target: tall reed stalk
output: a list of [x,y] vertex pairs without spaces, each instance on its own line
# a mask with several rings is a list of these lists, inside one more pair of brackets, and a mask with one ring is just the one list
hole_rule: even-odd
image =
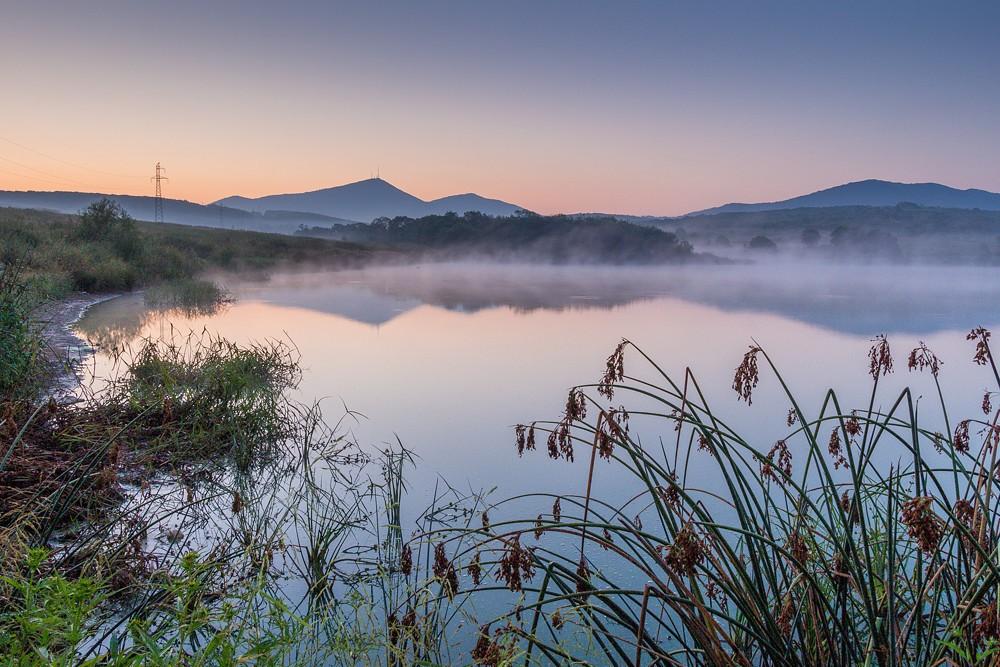
[[[508,589],[517,595],[508,610],[481,627],[471,660],[482,665],[582,662],[645,665],[968,665],[1000,662],[998,453],[1000,412],[991,405],[996,392],[987,392],[975,415],[953,424],[939,380],[940,361],[923,343],[908,356],[908,370],[932,375],[945,434],[923,424],[917,399],[908,387],[887,401],[879,387],[895,366],[887,339],[875,338],[868,357],[872,392],[853,410],[833,390],[827,391],[817,414],[807,413],[764,348],[752,344],[736,371],[732,388],[749,404],[765,370],[781,388],[789,407],[784,437],[762,448],[720,417],[690,368],[674,379],[630,341],[623,341],[609,358],[601,382],[572,389],[560,420],[516,427],[517,451],[528,456],[543,437],[549,457],[570,461],[585,456],[588,473],[582,494],[557,497],[544,493],[510,499],[496,508],[514,518],[471,530],[434,532],[424,536],[444,545],[447,566],[477,570],[462,594],[474,597],[490,590]],[[610,465],[631,480],[626,499],[600,498],[600,479]],[[1000,388],[988,330],[970,331],[975,363],[989,368]],[[640,441],[630,420],[646,433],[662,422],[660,444],[655,449]],[[642,374],[624,370],[629,352],[645,367]],[[538,517],[522,517],[524,503],[544,504]],[[447,578],[437,577],[442,592],[449,592]]]

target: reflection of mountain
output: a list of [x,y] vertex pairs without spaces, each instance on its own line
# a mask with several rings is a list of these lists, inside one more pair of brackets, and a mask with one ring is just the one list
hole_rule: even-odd
[[1000,272],[988,269],[895,267],[874,269],[804,266],[767,267],[757,266],[647,268],[604,268],[530,267],[514,265],[473,266],[452,264],[383,268],[276,279],[273,283],[249,290],[246,296],[336,314],[370,324],[381,324],[423,302],[455,311],[472,312],[495,307],[508,307],[518,311],[610,308],[644,300],[669,297],[729,310],[770,313],[850,334],[872,335],[886,330],[918,334],[947,329],[968,328],[999,316],[989,311],[990,305],[1000,302]]
[[[367,324],[379,325],[425,303],[465,313],[504,306],[519,311],[582,309],[608,309],[639,301],[669,297],[731,311],[768,313],[852,335],[870,336],[883,332],[925,334],[940,330],[965,329],[1000,319],[990,306],[1000,302],[1000,270],[963,268],[929,268],[899,267],[875,269],[804,266],[767,267],[753,266],[647,268],[606,268],[530,267],[514,265],[473,266],[452,264],[378,268],[328,273],[276,276],[270,283],[239,286],[234,292],[242,300],[258,300],[333,314]],[[113,301],[98,307],[111,313]],[[104,317],[104,325],[111,325],[116,317]]]

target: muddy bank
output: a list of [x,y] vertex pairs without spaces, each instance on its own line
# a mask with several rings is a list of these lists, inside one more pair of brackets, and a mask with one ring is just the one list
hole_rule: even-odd
[[36,319],[41,328],[44,345],[43,353],[47,375],[46,381],[47,391],[59,401],[73,400],[75,391],[79,385],[81,365],[93,354],[94,350],[86,341],[75,333],[73,326],[84,314],[93,305],[121,296],[123,293],[108,293],[100,294],[79,293],[41,306],[35,314]]

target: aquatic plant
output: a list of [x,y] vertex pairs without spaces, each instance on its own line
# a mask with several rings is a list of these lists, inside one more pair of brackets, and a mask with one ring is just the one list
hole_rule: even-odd
[[[908,387],[886,402],[878,386],[895,367],[887,338],[873,339],[868,362],[873,387],[865,402],[850,410],[833,389],[826,392],[818,412],[811,415],[791,391],[765,347],[754,342],[736,370],[732,389],[749,404],[765,369],[788,401],[787,432],[774,444],[761,446],[745,438],[714,409],[690,368],[676,381],[630,340],[615,348],[600,383],[573,388],[562,418],[515,428],[516,451],[527,458],[536,429],[555,439],[548,456],[568,460],[585,452],[589,461],[583,494],[558,496],[551,511],[525,511],[524,505],[553,503],[551,494],[535,494],[498,503],[489,529],[435,530],[433,539],[450,547],[452,561],[474,566],[476,580],[460,593],[471,598],[505,588],[517,595],[507,611],[487,620],[472,658],[478,664],[494,664],[493,626],[522,648],[524,662],[604,661],[613,664],[735,665],[978,664],[999,654],[1000,637],[998,609],[1000,522],[995,474],[1000,444],[1000,411],[993,412],[988,392],[979,416],[953,422],[940,386],[941,361],[923,343],[908,356],[910,372],[927,372],[936,389],[940,411],[933,421],[918,411],[916,395]],[[605,465],[622,468],[633,484],[625,498],[601,498],[597,489]],[[975,363],[988,367],[1000,387],[987,329],[972,330]],[[625,416],[648,430],[663,422],[665,435],[656,449],[641,443]],[[651,372],[637,375],[623,359],[628,350]]]

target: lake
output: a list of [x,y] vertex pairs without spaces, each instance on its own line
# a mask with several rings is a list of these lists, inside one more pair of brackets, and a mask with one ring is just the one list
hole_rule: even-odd
[[[403,524],[415,518],[444,483],[468,492],[489,491],[495,500],[527,492],[581,494],[586,480],[588,457],[578,455],[576,462],[550,461],[541,450],[518,458],[512,429],[517,423],[559,418],[570,386],[598,382],[608,356],[622,338],[629,338],[675,378],[691,367],[715,411],[748,441],[765,451],[788,431],[785,419],[790,404],[775,378],[765,369],[751,405],[738,401],[731,387],[735,369],[753,340],[768,351],[807,414],[817,411],[827,388],[835,388],[847,408],[866,406],[870,390],[868,353],[873,336],[886,334],[895,358],[895,371],[881,382],[886,402],[908,383],[920,399],[924,423],[941,422],[931,375],[907,372],[906,355],[922,341],[943,360],[940,379],[955,419],[974,414],[991,379],[988,369],[972,364],[973,346],[964,337],[973,326],[1000,326],[1000,271],[994,269],[783,265],[663,268],[537,267],[512,265],[431,264],[334,272],[279,274],[265,282],[228,284],[236,302],[211,315],[151,312],[140,295],[129,295],[93,306],[77,326],[78,332],[100,345],[118,345],[147,336],[178,340],[202,330],[239,342],[266,339],[290,340],[300,352],[305,374],[296,396],[306,402],[321,400],[328,419],[335,422],[348,409],[360,415],[344,422],[357,442],[374,447],[400,442],[418,457],[409,473]],[[635,491],[628,476],[607,468],[596,479],[604,499],[629,498]],[[674,434],[663,422],[637,419],[631,428],[645,447],[657,447]],[[652,370],[633,354],[626,355],[626,373],[650,379]],[[108,353],[97,351],[93,371],[99,378],[112,365]],[[887,444],[880,458],[892,464],[904,454]],[[697,484],[710,487],[714,479],[700,479],[697,459],[689,472]]]

